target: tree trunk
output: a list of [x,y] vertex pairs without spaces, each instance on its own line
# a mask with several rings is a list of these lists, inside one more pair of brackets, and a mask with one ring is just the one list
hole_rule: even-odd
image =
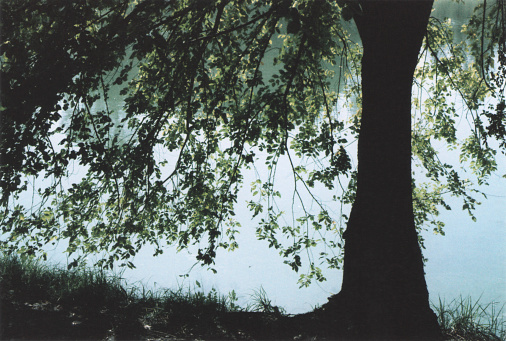
[[358,167],[357,192],[345,235],[344,277],[341,292],[330,301],[342,312],[340,324],[346,320],[348,337],[363,339],[437,339],[440,333],[435,314],[430,309],[421,253],[415,228],[412,202],[411,163],[411,91],[414,71],[432,6],[432,1],[366,1],[361,4],[362,13],[355,14],[355,20],[362,40],[364,52],[362,60],[362,114],[358,148]]

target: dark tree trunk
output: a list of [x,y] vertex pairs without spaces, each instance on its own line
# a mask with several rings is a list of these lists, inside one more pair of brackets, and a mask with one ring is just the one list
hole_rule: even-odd
[[367,339],[438,339],[439,331],[436,316],[430,309],[421,253],[415,228],[412,203],[411,172],[411,91],[414,71],[432,6],[432,1],[365,1],[361,4],[363,12],[354,16],[362,40],[364,52],[362,60],[362,114],[358,150],[358,188],[345,235],[344,277],[341,292],[329,301],[329,306],[338,306],[342,314],[338,323],[346,322],[348,335],[352,338]]

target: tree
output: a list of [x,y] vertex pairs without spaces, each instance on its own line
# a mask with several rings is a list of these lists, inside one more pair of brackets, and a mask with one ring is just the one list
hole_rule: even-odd
[[[97,265],[111,267],[120,260],[133,267],[129,260],[144,244],[155,244],[156,254],[162,253],[164,243],[175,244],[182,249],[198,243],[197,260],[212,266],[218,247],[232,250],[238,246],[234,236],[240,227],[234,219],[234,207],[243,179],[241,171],[265,162],[268,176],[253,183],[249,208],[260,219],[256,235],[278,249],[295,271],[302,268],[301,254],[321,242],[341,251],[343,230],[322,203],[318,213],[305,209],[303,191],[317,201],[313,188],[332,190],[341,178],[350,177],[349,187],[336,200],[354,202],[345,235],[343,290],[324,309],[337,325],[345,325],[350,337],[431,337],[437,334],[437,320],[430,309],[417,233],[438,205],[446,207],[443,191],[460,196],[470,214],[476,202],[471,187],[451,165],[440,162],[430,141],[440,139],[462,150],[461,159],[470,161],[480,183],[495,169],[495,149],[488,144],[491,137],[499,141],[497,148],[504,152],[504,4],[497,2],[487,9],[486,1],[476,12],[466,29],[470,39],[446,52],[445,46],[453,43],[446,23],[429,19],[432,2],[246,1],[238,3],[229,1],[92,1],[75,3],[63,1],[2,1],[2,76],[1,157],[3,249],[27,255],[44,254],[43,245],[68,240],[68,253],[77,255],[71,266],[77,265],[87,253],[105,252]],[[293,170],[293,201],[299,200],[304,209],[291,225],[281,225],[275,199],[281,195],[275,187],[275,173],[282,160]],[[463,143],[456,136],[455,119],[459,114],[444,101],[454,90],[460,92],[473,116],[473,129]],[[411,88],[414,80],[433,90],[411,132]],[[29,188],[29,178],[50,178],[38,190],[39,205],[31,208],[19,203],[20,195]],[[412,150],[434,184],[433,191],[412,182]],[[301,275],[301,283],[325,279],[315,259],[309,259],[308,273]],[[353,169],[345,145],[359,133],[358,172]],[[363,48],[353,43],[340,17],[356,22]],[[348,123],[331,108],[344,100],[356,113]],[[343,260],[339,253],[322,252],[318,261],[340,268]],[[125,104],[121,111],[108,105],[117,86]],[[66,186],[64,180],[74,167],[81,167],[85,175]],[[496,106],[483,110],[480,105],[490,96],[497,98]],[[440,222],[433,219],[436,231],[442,231]],[[470,54],[476,62],[470,64],[465,55]],[[316,160],[313,168],[304,161]],[[501,64],[495,69],[496,55]]]
[[362,113],[358,149],[358,168],[356,197],[345,234],[344,278],[339,301],[352,325],[360,331],[361,336],[396,338],[408,338],[417,335],[432,339],[437,337],[438,326],[436,317],[429,307],[428,293],[424,278],[423,263],[415,227],[413,214],[411,180],[411,88],[413,76],[432,7],[431,1],[415,2],[363,3],[359,14],[355,18],[364,49],[362,60]]

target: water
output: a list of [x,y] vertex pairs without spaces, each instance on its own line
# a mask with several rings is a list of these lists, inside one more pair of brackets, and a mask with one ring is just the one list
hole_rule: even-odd
[[[330,295],[339,292],[343,272],[335,270],[325,272],[328,281],[314,284],[307,288],[299,289],[297,283],[298,275],[282,262],[281,257],[264,243],[255,239],[253,231],[254,226],[246,220],[241,222],[244,228],[241,232],[239,249],[234,252],[219,252],[216,262],[218,273],[213,274],[197,265],[186,279],[179,276],[187,274],[194,262],[194,256],[185,252],[177,254],[173,249],[158,258],[152,258],[148,250],[136,257],[137,269],[125,271],[124,276],[131,281],[138,281],[150,286],[176,287],[181,285],[192,288],[198,280],[206,289],[217,288],[222,294],[234,290],[241,299],[239,303],[246,304],[255,290],[263,287],[273,301],[291,313],[299,313],[308,311],[316,305],[325,303]],[[457,206],[454,210],[442,213],[441,219],[446,223],[445,236],[435,235],[430,232],[425,233],[425,246],[424,254],[428,259],[425,270],[430,299],[435,302],[441,297],[449,301],[461,295],[465,297],[470,296],[485,303],[494,302],[506,303],[506,216],[503,210],[506,206],[505,185],[504,179],[495,179],[489,188],[483,189],[491,195],[476,211],[477,222],[473,222],[466,212],[458,210]]]
[[498,178],[493,180],[490,187],[482,189],[490,195],[476,211],[477,222],[473,223],[465,212],[461,211],[447,212],[443,213],[442,219],[446,224],[446,236],[428,236],[425,254],[429,259],[426,268],[426,277],[432,301],[441,296],[451,300],[460,295],[473,297],[475,299],[482,297],[481,302],[497,302],[506,303],[506,214],[504,209],[506,205],[506,190],[505,179]]

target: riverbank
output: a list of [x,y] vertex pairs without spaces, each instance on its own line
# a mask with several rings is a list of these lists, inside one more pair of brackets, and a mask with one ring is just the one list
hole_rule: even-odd
[[[191,288],[163,289],[152,291],[140,286],[130,286],[118,275],[87,268],[70,270],[54,265],[22,260],[14,257],[0,257],[0,340],[68,340],[72,339],[103,340],[227,340],[331,340],[329,328],[315,320],[314,314],[288,315],[282,308],[274,306],[261,288],[252,295],[249,304],[245,307],[238,306],[235,291],[223,296],[215,290],[204,292],[198,282]],[[447,340],[504,340],[506,336],[506,327],[500,307],[489,304],[484,305],[469,299],[460,298],[448,304],[440,300],[434,307]]]

